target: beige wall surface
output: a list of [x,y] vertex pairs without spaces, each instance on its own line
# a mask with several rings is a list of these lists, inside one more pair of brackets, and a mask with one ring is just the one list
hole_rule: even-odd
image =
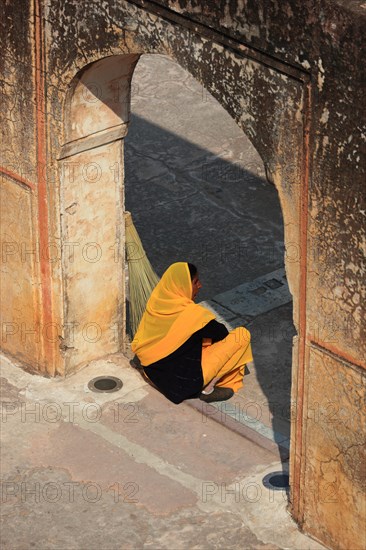
[[[62,161],[64,177],[63,184],[63,239],[64,253],[63,257],[65,296],[65,331],[64,340],[67,363],[65,369],[67,374],[96,357],[115,352],[120,351],[123,330],[124,278],[124,265],[123,250],[124,232],[122,183],[122,141],[117,141],[112,144],[106,145],[77,154]],[[119,167],[119,174],[116,169],[116,162]]]
[[1,284],[2,289],[1,302],[2,344],[6,350],[23,361],[30,366],[38,363],[42,338],[43,327],[38,316],[40,295],[38,280],[38,270],[40,262],[39,251],[35,241],[33,223],[34,217],[34,198],[30,190],[14,183],[7,178],[3,177],[0,190],[2,255]]
[[340,521],[342,525],[342,536],[341,543],[343,548],[352,548],[361,550],[364,546],[361,536],[365,527],[364,523],[366,510],[365,474],[366,462],[364,439],[366,421],[365,400],[366,378],[364,370],[350,365],[341,360],[336,360],[330,355],[312,347],[310,354],[307,381],[307,396],[306,447],[307,451],[304,478],[304,498],[305,520],[310,532],[317,536],[332,548],[340,542]]

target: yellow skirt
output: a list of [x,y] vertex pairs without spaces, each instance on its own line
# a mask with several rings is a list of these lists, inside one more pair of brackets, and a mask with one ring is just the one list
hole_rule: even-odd
[[245,327],[238,327],[229,333],[224,340],[220,341],[208,346],[204,346],[202,350],[202,358],[201,362],[204,381],[204,387],[214,378],[219,378],[219,380],[215,385],[221,387],[225,387],[232,388],[235,393],[243,386],[243,380],[245,365],[253,360],[250,339],[250,333]]

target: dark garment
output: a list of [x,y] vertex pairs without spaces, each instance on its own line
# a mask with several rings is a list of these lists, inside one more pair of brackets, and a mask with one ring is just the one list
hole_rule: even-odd
[[228,331],[224,325],[213,319],[201,329],[194,333],[185,343],[172,353],[166,357],[144,368],[145,373],[157,388],[171,401],[176,404],[180,403],[184,400],[189,398],[198,397],[203,387],[203,377],[201,364],[202,346],[202,342],[203,338],[211,338],[213,343],[217,342],[224,339],[228,335]]

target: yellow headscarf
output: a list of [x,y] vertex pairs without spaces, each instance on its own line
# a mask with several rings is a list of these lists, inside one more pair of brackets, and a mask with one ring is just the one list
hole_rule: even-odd
[[132,351],[138,356],[143,366],[147,366],[167,356],[180,347],[193,334],[215,318],[214,314],[204,307],[194,303],[192,299],[192,284],[188,264],[184,262],[178,262],[171,265],[165,272],[149,298],[146,308],[131,346]]

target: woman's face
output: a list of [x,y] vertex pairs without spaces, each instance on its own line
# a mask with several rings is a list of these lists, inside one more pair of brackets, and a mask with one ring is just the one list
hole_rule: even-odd
[[202,287],[202,285],[199,279],[199,275],[197,271],[197,274],[193,277],[192,282],[192,300],[194,300],[198,292]]

